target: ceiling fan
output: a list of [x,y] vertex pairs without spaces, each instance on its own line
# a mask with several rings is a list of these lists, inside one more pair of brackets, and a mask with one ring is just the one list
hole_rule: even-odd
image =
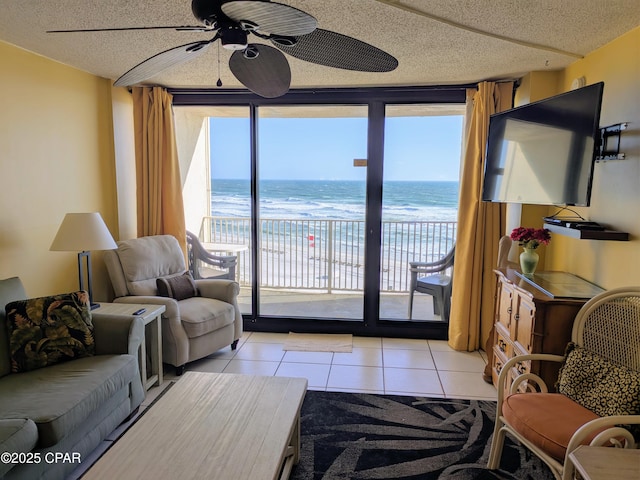
[[[222,47],[233,51],[229,61],[230,70],[237,79],[252,92],[267,98],[279,97],[290,89],[291,73],[288,61],[282,52],[302,60],[325,66],[364,72],[390,72],[398,66],[397,59],[380,49],[354,38],[334,32],[317,28],[317,20],[306,12],[287,5],[266,0],[192,0],[192,13],[203,24],[196,26],[166,26],[109,28],[66,30],[51,30],[47,33],[172,29],[183,31],[215,32],[213,37],[207,40],[193,42],[163,51],[145,60],[132,68],[115,81],[114,86],[129,86],[137,84],[168,68],[201,56],[215,41],[220,40]],[[270,41],[273,46],[262,43],[249,43],[248,39],[251,34],[261,39]]]

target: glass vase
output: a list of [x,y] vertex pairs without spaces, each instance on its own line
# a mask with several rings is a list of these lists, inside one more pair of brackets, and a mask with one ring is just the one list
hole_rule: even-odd
[[524,248],[523,252],[519,255],[520,263],[521,270],[523,275],[528,276],[532,276],[536,269],[539,260],[539,256],[535,249],[531,248]]

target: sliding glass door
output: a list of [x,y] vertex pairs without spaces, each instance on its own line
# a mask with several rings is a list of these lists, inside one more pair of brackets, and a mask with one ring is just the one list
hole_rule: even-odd
[[240,309],[243,315],[253,316],[253,279],[252,251],[254,247],[251,231],[252,221],[251,195],[250,110],[246,106],[211,110],[208,122],[210,161],[210,214],[203,219],[201,235],[207,248],[216,255],[236,257],[235,279],[242,286],[238,300]]
[[365,208],[367,139],[367,106],[265,106],[258,109],[258,210],[260,315],[305,319],[363,320],[363,307],[365,232],[364,228]]
[[[380,319],[420,322],[448,320],[433,296],[416,290],[416,279],[430,275],[416,272],[412,277],[412,263],[415,271],[418,263],[434,262],[444,257],[455,243],[463,117],[463,106],[457,105],[387,105],[385,109],[385,136],[381,242]],[[437,291],[452,273],[450,266],[434,281],[433,290]]]

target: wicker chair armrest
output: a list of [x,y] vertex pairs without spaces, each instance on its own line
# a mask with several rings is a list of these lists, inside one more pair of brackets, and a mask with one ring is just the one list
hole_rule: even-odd
[[512,381],[509,394],[517,393],[522,383],[527,382],[527,387],[526,392],[535,393],[535,392],[548,393],[548,387],[545,381],[539,376],[535,374],[531,373],[525,373],[519,375]]
[[635,443],[632,433],[619,425],[640,425],[640,415],[619,415],[598,418],[586,423],[576,431],[569,442],[567,449],[567,456],[574,450],[583,443],[586,438],[596,431],[606,428],[602,433],[595,437],[591,444],[592,446],[615,445],[619,445],[622,438],[626,441],[624,448],[635,448]]
[[[500,406],[505,397],[506,389],[506,380],[510,369],[519,362],[526,361],[547,361],[560,363],[564,361],[565,357],[561,355],[538,353],[540,354],[528,354],[515,356],[507,361],[503,366],[498,377],[498,408],[502,408]],[[519,383],[521,381],[529,379],[524,377],[522,380],[518,381],[520,375],[513,380]]]

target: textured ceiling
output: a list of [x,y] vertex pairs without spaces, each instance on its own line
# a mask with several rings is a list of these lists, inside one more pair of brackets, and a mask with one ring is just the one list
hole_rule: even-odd
[[[385,50],[399,59],[399,68],[389,73],[353,72],[315,65],[287,56],[292,72],[292,87],[322,87],[465,84],[490,79],[513,78],[529,71],[561,69],[640,24],[640,2],[636,0],[542,0],[535,1],[492,0],[284,0],[280,2],[300,9],[316,17],[320,28],[351,36]],[[99,76],[114,79],[145,59],[169,48],[212,37],[212,33],[186,32],[163,30],[47,34],[48,29],[66,29],[174,25],[197,25],[188,0],[1,0],[0,40]],[[218,76],[218,63],[224,88],[242,87],[226,67],[230,53],[214,44],[205,54],[185,64],[173,67],[150,79],[147,83],[175,87],[214,87]]]

